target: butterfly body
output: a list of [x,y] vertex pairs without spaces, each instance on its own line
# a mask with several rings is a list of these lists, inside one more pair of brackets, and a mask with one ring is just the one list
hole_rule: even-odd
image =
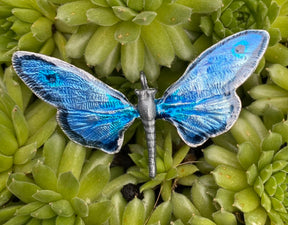
[[12,58],[13,66],[18,75],[37,96],[57,108],[57,119],[60,126],[69,138],[73,141],[88,147],[100,149],[108,153],[115,153],[119,151],[122,145],[124,132],[133,122],[138,117],[142,120],[146,133],[147,145],[149,152],[149,177],[154,177],[156,173],[155,156],[155,119],[163,119],[172,123],[185,143],[192,147],[198,146],[205,142],[209,137],[213,137],[225,132],[234,124],[241,110],[241,102],[235,90],[245,81],[256,68],[268,45],[270,35],[264,30],[248,30],[233,35],[221,41],[205,51],[193,62],[188,66],[183,76],[166,90],[162,98],[155,100],[156,90],[148,87],[146,79],[142,72],[141,77],[142,89],[136,91],[138,98],[137,106],[132,105],[123,94],[105,84],[88,73],[72,65],[57,59],[39,54],[21,51],[15,53]]
[[155,177],[156,173],[156,166],[155,162],[156,152],[156,141],[155,126],[156,110],[155,95],[157,91],[153,88],[149,88],[147,84],[147,81],[144,73],[142,71],[140,74],[142,89],[138,90],[135,90],[137,97],[138,95],[138,100],[137,109],[138,111],[143,124],[146,135],[147,144],[149,155],[148,162],[149,160],[149,176],[151,177]]

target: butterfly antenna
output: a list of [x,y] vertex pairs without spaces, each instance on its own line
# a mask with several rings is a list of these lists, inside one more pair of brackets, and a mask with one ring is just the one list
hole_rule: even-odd
[[142,72],[141,70],[140,74],[140,78],[142,89],[148,89],[149,88],[147,82],[146,76],[143,70]]

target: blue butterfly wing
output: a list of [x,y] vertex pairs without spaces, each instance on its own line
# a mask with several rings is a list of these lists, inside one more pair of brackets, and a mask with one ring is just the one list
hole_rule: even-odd
[[14,69],[27,86],[40,98],[58,109],[57,116],[58,123],[69,138],[77,143],[81,144],[88,147],[100,149],[108,153],[115,153],[119,151],[123,142],[123,136],[125,131],[139,115],[134,106],[130,104],[123,94],[105,84],[88,73],[72,65],[57,59],[39,54],[21,51],[17,51],[13,56],[12,60]]
[[206,141],[209,137],[213,137],[225,132],[232,126],[238,117],[241,109],[241,103],[239,98],[236,93],[236,89],[245,81],[256,68],[267,47],[269,40],[269,35],[266,31],[258,30],[249,30],[240,32],[225,39],[210,48],[203,53],[192,63],[188,67],[182,77],[167,89],[161,99],[156,100],[157,108],[157,118],[161,118],[169,121],[176,126],[179,134],[186,143],[193,147],[197,146]]

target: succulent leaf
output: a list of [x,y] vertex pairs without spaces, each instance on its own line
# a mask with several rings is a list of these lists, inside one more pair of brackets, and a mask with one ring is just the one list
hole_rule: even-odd
[[100,8],[92,8],[88,10],[87,11],[87,19],[91,22],[96,24],[100,26],[111,26],[119,22],[120,20],[119,18],[115,16],[113,10],[109,8],[104,8],[98,7]]
[[85,158],[86,154],[85,148],[84,147],[74,143],[70,141],[66,146],[66,147],[61,158],[58,171],[59,174],[67,172],[71,172],[75,178],[79,178]]
[[100,224],[102,224],[110,218],[112,211],[112,206],[111,201],[110,201],[106,200],[108,201],[103,201],[94,203],[89,205],[89,215],[88,217],[84,217],[83,220],[85,223],[86,224],[93,224],[95,220],[96,221]]
[[144,66],[144,62],[143,53],[145,52],[144,45],[144,44],[141,38],[132,42],[124,43],[121,46],[121,63],[123,71],[125,71],[126,77],[129,81],[134,82],[138,80],[140,75],[137,71],[143,70]]
[[[110,179],[110,174],[109,167],[105,165],[99,165],[89,172],[89,173],[82,177],[80,184],[79,192],[77,196],[83,199],[88,202],[94,202],[95,200],[102,191],[103,189]],[[93,189],[91,189],[91,186],[93,186]]]
[[70,170],[69,172],[61,173],[58,178],[57,185],[57,190],[65,199],[69,199],[69,200],[73,198],[78,194],[79,190],[79,183],[77,179],[74,176]]
[[34,198],[40,202],[47,203],[56,201],[61,199],[62,197],[59,193],[49,190],[41,190],[37,192],[33,195],[33,199]]
[[[205,175],[194,182],[192,187],[191,190],[191,198],[193,203],[197,208],[203,217],[210,218],[211,220],[211,216],[216,210],[215,205],[212,199],[212,196],[208,194],[211,191],[209,186],[203,182]],[[212,177],[211,175],[207,175],[205,176],[210,176],[211,179]]]
[[55,215],[55,213],[54,213],[49,205],[45,205],[43,206],[38,209],[37,209],[31,213],[31,216],[34,218],[41,219],[43,220],[53,218]]
[[27,140],[29,136],[29,131],[28,124],[22,111],[18,106],[15,106],[15,107],[12,112],[12,115],[11,115],[14,128],[18,142],[19,146],[20,146],[24,145]]
[[26,145],[19,148],[18,150],[14,155],[14,164],[18,164],[19,165],[24,164],[31,160],[35,157],[37,149],[36,147],[36,143],[33,143]]
[[139,25],[147,25],[151,24],[151,23],[157,15],[157,13],[153,11],[142,11],[133,18],[132,21],[133,22]]
[[16,196],[24,202],[29,203],[34,201],[32,195],[42,188],[33,183],[30,179],[26,179],[26,178],[22,176],[18,176],[22,174],[12,174],[9,178],[7,182],[7,188]]
[[175,25],[187,22],[190,17],[191,13],[191,9],[188,7],[175,3],[177,4],[163,4],[163,6],[159,9],[157,11],[157,19],[162,23],[168,25]]
[[74,211],[69,201],[68,201],[64,199],[60,199],[62,200],[55,201],[50,203],[51,208],[54,212],[56,214],[59,216],[66,217],[71,217],[73,215]]
[[171,200],[173,205],[173,213],[175,217],[180,219],[185,223],[187,223],[192,216],[193,215],[198,215],[200,214],[198,210],[188,198],[182,194],[181,194],[174,192],[173,191]]
[[66,23],[67,25],[74,26],[85,24],[87,23],[87,20],[86,11],[93,7],[93,4],[89,1],[75,1],[64,4],[58,7],[57,11],[57,15],[56,19],[58,19]]
[[[57,191],[57,178],[55,173],[50,167],[40,163],[38,163],[33,167],[32,172],[35,182],[43,189],[54,190],[52,191]],[[45,179],[42,178],[45,177]]]

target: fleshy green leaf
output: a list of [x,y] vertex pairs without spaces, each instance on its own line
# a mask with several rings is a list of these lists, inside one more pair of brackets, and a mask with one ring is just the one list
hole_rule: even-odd
[[86,11],[95,6],[89,1],[74,1],[62,5],[58,7],[57,13],[57,17],[56,18],[62,21],[68,25],[70,26],[74,26],[84,24],[88,23],[87,22],[87,20]]
[[151,23],[157,15],[157,13],[153,11],[143,11],[141,12],[134,17],[132,21],[133,22],[139,25],[147,25],[151,24]]
[[109,165],[99,165],[96,167],[87,174],[85,176],[81,177],[80,186],[78,197],[90,202],[93,202],[101,192],[110,179],[110,176]]
[[141,200],[136,197],[133,200],[128,203],[123,213],[122,222],[123,225],[141,225],[143,224],[145,219],[145,215],[144,206]]
[[73,215],[74,211],[69,201],[65,200],[66,199],[63,199],[53,202],[50,203],[51,209],[59,216],[65,217],[69,217]]
[[[14,164],[24,164],[26,163],[33,158],[36,154],[37,149],[36,147],[36,143],[32,143],[27,145],[26,145],[18,149],[18,150],[14,155]],[[1,166],[1,162],[0,164]]]
[[193,13],[210,13],[215,11],[222,7],[222,1],[220,0],[211,1],[209,0],[177,0],[177,3],[188,6],[189,7],[193,9]]
[[51,208],[50,205],[45,205],[31,213],[31,216],[39,219],[47,219],[52,218],[56,215],[55,214]]
[[259,152],[256,150],[254,145],[253,145],[249,142],[245,142],[241,144],[240,144],[238,148],[238,152],[237,157],[240,163],[243,168],[248,169],[253,163],[257,162],[257,161],[259,157]]
[[172,199],[171,197],[173,209],[173,213],[176,217],[177,218],[181,219],[184,223],[187,223],[193,214],[194,215],[200,215],[199,211],[198,210],[188,198],[184,195],[179,193],[173,192],[172,195]]
[[63,173],[59,175],[57,185],[57,189],[60,194],[66,199],[71,199],[77,195],[79,190],[79,183],[78,181],[73,175],[70,170],[70,172]]
[[76,197],[71,200],[71,202],[72,206],[75,211],[76,214],[82,217],[87,217],[89,214],[89,210],[87,202],[80,198]]
[[118,25],[116,30],[114,38],[122,44],[135,41],[139,38],[141,30],[139,25],[136,24],[129,21],[125,22],[122,22]]
[[110,216],[113,211],[113,207],[110,201],[100,201],[102,202],[97,202],[89,205],[89,213],[88,217],[84,217],[82,218],[85,222],[85,224],[94,224],[94,223],[96,220],[98,224],[102,224],[109,219]]
[[92,8],[88,10],[87,9],[87,14],[86,14],[89,21],[98,25],[103,26],[111,26],[119,22],[120,20],[119,18],[115,16],[113,10],[110,8],[104,8],[100,7],[98,8]]
[[191,14],[191,8],[178,4],[174,3],[175,4],[163,4],[159,10],[157,10],[157,19],[162,23],[168,25],[175,25],[183,23],[188,22],[189,19]]
[[44,203],[48,203],[56,201],[62,199],[62,195],[56,192],[49,190],[40,190],[36,192],[33,196],[33,198],[34,198],[39,201]]
[[[21,200],[26,203],[32,202],[36,200],[32,197],[38,190],[41,190],[40,187],[28,180],[23,177],[22,174],[14,174],[10,176],[7,182],[7,187],[9,190],[10,191]],[[22,180],[22,177],[23,178],[25,179]],[[19,178],[21,179],[17,179],[18,178]]]
[[172,210],[172,205],[171,201],[166,201],[157,206],[157,207],[153,212],[147,224],[147,225],[151,225],[157,223],[157,222],[161,224],[169,224],[171,216]]
[[235,199],[234,206],[235,206],[241,210],[243,212],[249,212],[254,210],[259,206],[260,202],[260,200],[258,196],[253,189],[249,187],[236,193],[235,195]]
[[239,191],[248,186],[247,185],[246,175],[244,171],[242,170],[237,169],[230,166],[222,165],[220,165],[216,167],[216,168],[212,173],[214,177],[216,182],[219,186],[232,191]]
[[[43,189],[57,191],[57,179],[56,175],[53,170],[49,167],[40,163],[38,163],[33,167],[32,172],[34,178],[36,183]],[[46,179],[43,179],[44,178]]]
[[124,21],[126,21],[130,20],[136,16],[137,14],[138,13],[134,11],[134,10],[127,7],[121,6],[113,6],[112,8],[116,16],[120,19]]

